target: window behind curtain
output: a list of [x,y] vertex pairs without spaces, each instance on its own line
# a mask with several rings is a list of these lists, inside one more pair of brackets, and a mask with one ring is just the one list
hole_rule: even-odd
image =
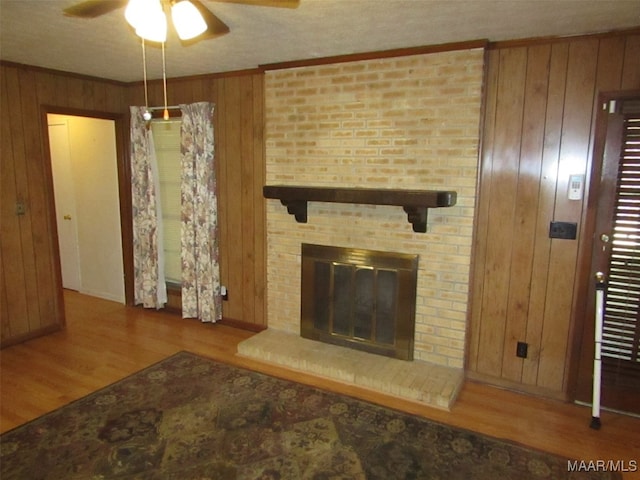
[[165,276],[168,283],[180,284],[182,280],[180,251],[181,247],[181,226],[180,155],[180,135],[181,119],[164,121],[160,120],[153,120],[151,124],[156,152],[160,183],[160,194],[162,210],[165,260]]

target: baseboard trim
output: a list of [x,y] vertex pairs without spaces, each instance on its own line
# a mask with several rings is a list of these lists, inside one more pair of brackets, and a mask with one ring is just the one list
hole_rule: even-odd
[[260,332],[266,330],[268,326],[261,325],[239,320],[223,317],[220,321],[216,322],[219,324],[237,328],[254,332]]

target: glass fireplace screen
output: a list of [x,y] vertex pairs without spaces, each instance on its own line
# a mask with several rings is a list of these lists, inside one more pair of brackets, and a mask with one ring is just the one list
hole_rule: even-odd
[[302,244],[302,278],[301,333],[302,337],[358,349],[405,360],[413,360],[413,353],[418,255],[307,244]]

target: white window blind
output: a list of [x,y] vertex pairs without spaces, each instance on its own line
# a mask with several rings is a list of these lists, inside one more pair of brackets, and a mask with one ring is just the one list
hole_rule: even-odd
[[167,282],[181,284],[181,260],[180,255],[181,233],[181,204],[180,181],[180,133],[181,119],[167,121],[157,120],[151,122],[158,166],[160,185],[160,194],[163,217],[163,228],[165,259],[165,276]]

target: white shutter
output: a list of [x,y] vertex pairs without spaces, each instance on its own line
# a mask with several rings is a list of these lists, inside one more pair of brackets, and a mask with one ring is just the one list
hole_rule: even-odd
[[623,146],[618,171],[616,206],[614,216],[613,236],[603,330],[602,354],[605,368],[611,375],[610,379],[617,383],[636,382],[640,381],[640,323],[639,319],[640,311],[640,114],[631,115],[625,114]]

